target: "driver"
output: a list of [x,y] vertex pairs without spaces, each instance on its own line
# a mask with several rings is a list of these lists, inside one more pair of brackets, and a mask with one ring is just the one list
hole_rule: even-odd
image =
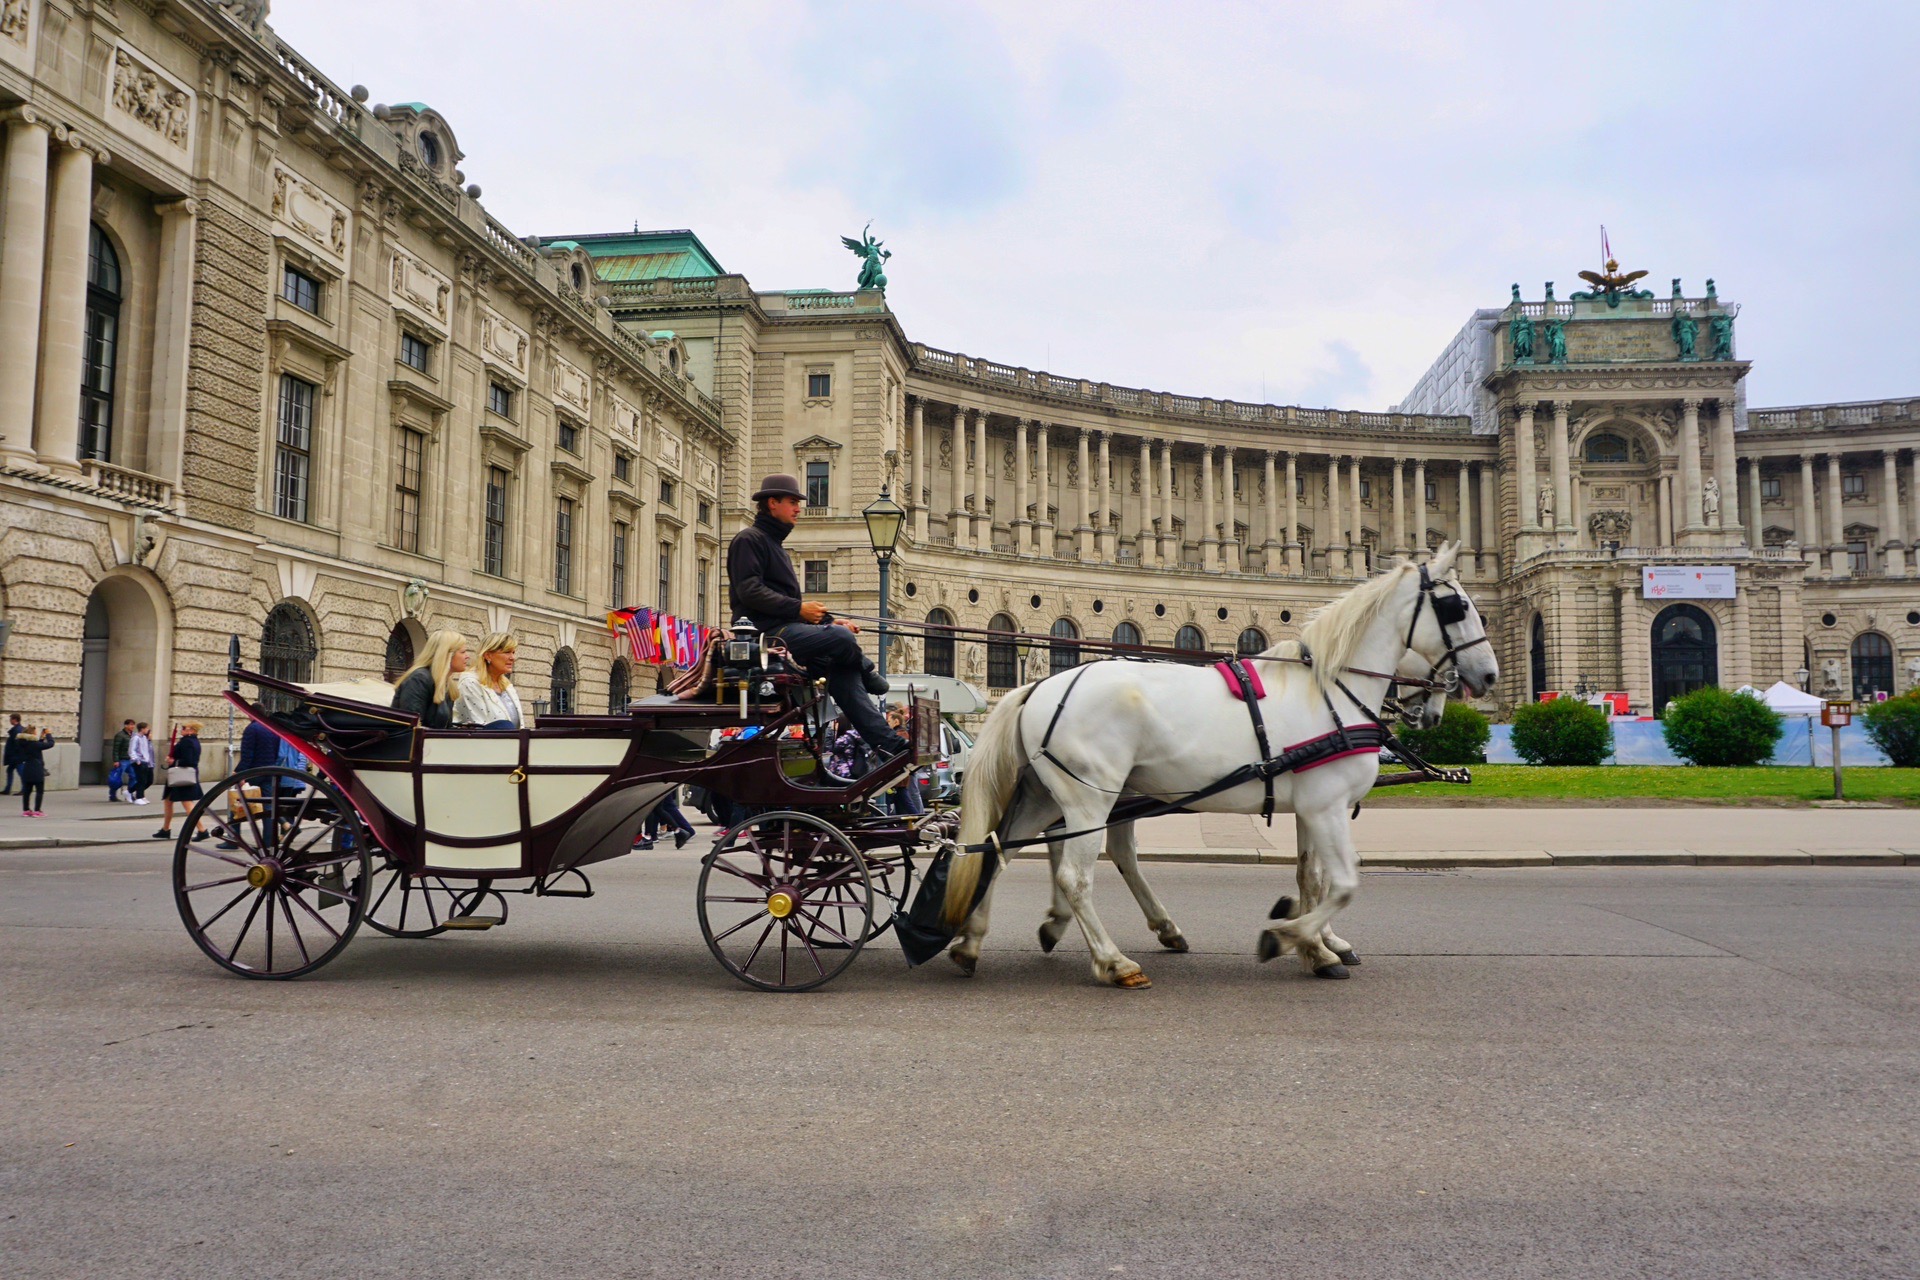
[[754,521],[734,536],[728,549],[729,605],[734,617],[746,616],[761,632],[778,637],[811,674],[826,677],[829,691],[860,737],[883,758],[907,751],[908,743],[890,727],[870,696],[885,693],[888,688],[854,638],[859,628],[850,622],[834,620],[821,602],[801,600],[799,583],[791,560],[783,545],[806,502],[795,477],[789,474],[769,474],[752,496],[757,509]]

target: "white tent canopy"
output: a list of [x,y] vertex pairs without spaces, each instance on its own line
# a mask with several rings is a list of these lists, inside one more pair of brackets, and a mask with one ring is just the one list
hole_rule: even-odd
[[901,705],[909,695],[909,689],[922,695],[933,694],[938,697],[942,714],[954,715],[976,714],[988,710],[988,696],[976,686],[961,679],[918,673],[888,675],[891,691],[884,697],[887,704]]
[[1783,681],[1779,681],[1757,696],[1782,715],[1811,717],[1819,714],[1825,701],[1817,696],[1806,693]]

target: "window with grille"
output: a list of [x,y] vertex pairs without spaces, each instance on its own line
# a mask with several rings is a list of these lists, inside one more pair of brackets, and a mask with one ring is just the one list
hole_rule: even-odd
[[484,525],[483,572],[495,576],[506,576],[506,534],[509,474],[504,468],[492,467],[488,471],[485,498]]
[[830,397],[832,393],[832,374],[828,372],[817,372],[808,374],[808,398],[823,398]]
[[552,712],[557,715],[573,714],[576,710],[577,674],[577,663],[571,648],[561,648],[554,656],[550,682],[550,697]]
[[1135,624],[1128,622],[1121,622],[1115,628],[1113,634],[1113,642],[1117,647],[1126,648],[1137,648],[1143,644],[1142,634]]
[[810,595],[824,594],[829,592],[829,560],[805,560],[803,564],[803,590]]
[[285,265],[283,271],[283,277],[281,297],[290,304],[311,314],[319,315],[321,308],[321,284],[316,278],[290,265]]
[[1175,646],[1178,650],[1193,652],[1205,652],[1207,648],[1206,638],[1200,629],[1192,625],[1185,625],[1178,630],[1175,640]]
[[488,410],[498,416],[511,420],[513,407],[513,390],[497,382],[490,382],[488,389]]
[[1247,628],[1240,633],[1236,642],[1236,652],[1241,656],[1253,656],[1265,651],[1270,646],[1266,634],[1257,628]]
[[631,666],[625,658],[615,660],[609,674],[609,713],[617,715],[625,714],[628,710],[631,687]]
[[432,344],[410,333],[401,334],[400,354],[401,362],[421,373],[428,373],[431,356]]
[[393,625],[387,641],[383,669],[385,680],[390,683],[397,681],[412,665],[415,655],[414,643],[404,621]]
[[631,478],[631,455],[616,451],[613,460],[613,474],[615,479],[622,482],[628,482]]
[[289,374],[282,374],[279,385],[275,465],[274,512],[279,517],[303,523],[309,519],[309,493],[312,456],[312,425],[315,385]]
[[394,534],[396,548],[414,553],[419,550],[424,444],[423,433],[402,427],[397,433],[395,464]]
[[614,522],[611,547],[611,605],[616,610],[625,608],[627,574],[627,560],[629,525],[625,522]]
[[1782,480],[1778,477],[1762,477],[1761,482],[1761,495],[1763,500],[1779,500],[1782,496]]
[[573,539],[575,504],[573,499],[563,497],[556,500],[554,535],[554,589],[557,594],[568,595],[572,593]]
[[1842,495],[1846,498],[1865,497],[1867,490],[1866,474],[1859,472],[1844,474],[1842,478]]
[[1016,628],[1012,617],[999,613],[990,620],[987,630],[991,633],[1007,633],[1007,639],[989,639],[987,646],[987,676],[990,687],[997,689],[1011,689],[1019,683],[1017,647],[1011,637]]
[[556,439],[557,445],[561,450],[575,454],[579,454],[579,432],[577,427],[563,418],[557,424]]
[[1055,674],[1070,670],[1081,662],[1081,650],[1077,644],[1059,643],[1063,641],[1076,641],[1081,637],[1077,626],[1070,619],[1062,618],[1055,621],[1049,632],[1055,643],[1049,646],[1049,672]]
[[122,297],[120,264],[114,249],[98,225],[90,227],[88,283],[86,296],[79,457],[110,460],[114,414],[114,389],[117,369],[118,329]]
[[806,500],[809,507],[825,508],[829,505],[830,495],[830,464],[823,461],[815,461],[806,463]]
[[[270,611],[263,627],[260,650],[261,674],[287,683],[306,683],[314,678],[318,647],[314,630],[305,613],[298,605],[283,601]],[[287,710],[293,705],[286,695],[263,691],[262,702],[270,710]]]
[[663,476],[659,483],[659,501],[664,506],[673,506],[676,502],[676,486],[673,480]]
[[951,627],[953,623],[951,615],[941,608],[929,611],[927,618],[930,628],[926,638],[926,670],[929,675],[952,677],[955,673],[955,643],[951,633],[932,631],[931,627]]
[[1603,432],[1589,436],[1584,444],[1583,455],[1586,462],[1598,464],[1625,464],[1630,460],[1629,445],[1625,438],[1615,434]]
[[697,505],[697,522],[704,525],[710,525],[712,521],[712,504],[703,500]]

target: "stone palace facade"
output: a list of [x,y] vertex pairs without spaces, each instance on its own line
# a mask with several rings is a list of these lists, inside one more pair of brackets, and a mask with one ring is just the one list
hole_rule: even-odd
[[[816,499],[790,545],[811,593],[848,612],[875,612],[879,577],[859,513],[886,485],[910,511],[890,580],[894,615],[1072,639],[1250,649],[1296,633],[1307,614],[1387,557],[1462,539],[1466,580],[1494,624],[1509,701],[1550,689],[1623,690],[1644,709],[1691,685],[1804,678],[1816,690],[1905,691],[1920,677],[1920,401],[1748,409],[1731,306],[1713,294],[1657,298],[1626,285],[1478,312],[1402,404],[1382,413],[1315,410],[1166,394],[1017,368],[916,343],[879,291],[761,290],[723,267],[690,231],[518,238],[484,212],[449,123],[425,104],[376,105],[335,85],[273,34],[263,4],[184,0],[0,0],[0,705],[78,739],[87,777],[119,719],[218,719],[228,634],[240,634],[247,662],[299,679],[341,679],[395,670],[434,626],[519,634],[522,689],[550,707],[598,710],[654,685],[620,658],[603,625],[608,607],[640,603],[723,624],[722,553],[760,473],[794,471]],[[898,641],[890,663],[1004,687],[1076,657],[1071,646]],[[1710,566],[1730,594],[1679,601],[1646,597],[1642,570]]]

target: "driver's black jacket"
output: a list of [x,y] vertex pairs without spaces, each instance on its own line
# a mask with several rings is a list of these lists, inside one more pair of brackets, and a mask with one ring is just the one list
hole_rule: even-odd
[[773,632],[800,620],[801,590],[791,559],[782,544],[792,528],[763,512],[748,526],[735,535],[729,546],[727,564],[731,616],[746,616],[760,631]]

